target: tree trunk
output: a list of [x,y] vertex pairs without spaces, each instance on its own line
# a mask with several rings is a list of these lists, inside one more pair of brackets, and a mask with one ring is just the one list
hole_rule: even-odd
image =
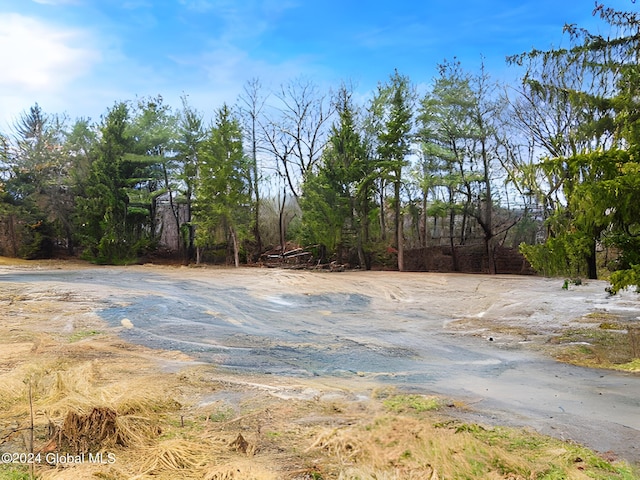
[[380,215],[379,215],[381,235],[381,240],[384,241],[386,240],[386,224],[385,217],[384,194],[384,181],[381,181],[380,190]]
[[365,268],[365,259],[363,245],[363,230],[362,223],[358,221],[357,204],[356,198],[354,196],[350,196],[351,216],[350,222],[352,229],[355,233],[356,246],[358,258],[358,262],[361,268]]
[[449,197],[449,241],[451,250],[452,260],[452,266],[454,271],[459,271],[459,263],[457,253],[455,247],[455,218],[456,216],[454,200],[454,194],[453,187],[449,185],[448,189]]
[[255,259],[257,260],[260,256],[262,252],[263,247],[262,246],[262,240],[261,238],[259,221],[260,215],[260,204],[258,195],[256,190],[255,210],[254,217],[254,226],[253,231],[254,237],[256,244],[256,248]]
[[235,231],[234,228],[230,228],[230,235],[232,240],[234,255],[234,265],[237,269],[240,265],[239,256],[239,246],[237,236]]
[[253,183],[252,188],[255,199],[254,218],[254,227],[253,232],[256,245],[256,261],[262,252],[262,241],[260,231],[260,208],[259,179],[259,173],[257,160],[256,117],[254,113],[252,116],[252,166],[251,164],[253,179]]
[[459,263],[457,253],[455,246],[454,237],[455,231],[454,233],[455,227],[455,212],[452,208],[450,212],[449,229],[449,235],[451,252],[452,258],[453,270],[457,273],[459,270]]
[[[163,173],[165,184],[169,198],[170,209],[174,219],[176,230],[176,245],[178,249],[179,254],[183,247],[182,237],[181,239],[180,222],[179,207],[174,203],[173,194],[170,183],[168,170],[167,167],[166,162],[162,162]],[[155,232],[152,233],[155,235]]]
[[398,220],[397,231],[397,246],[398,254],[397,252],[398,262],[398,269],[400,272],[404,271],[404,247],[403,220],[402,215],[403,214],[399,213],[400,217]]
[[590,246],[590,250],[589,254],[586,259],[587,263],[588,271],[588,279],[598,279],[597,272],[597,268],[596,247],[596,243],[593,239]]
[[75,247],[73,239],[73,233],[69,225],[65,225],[65,229],[67,245],[67,253],[70,257],[74,255],[74,247]]
[[495,255],[495,247],[493,239],[494,238],[492,208],[492,197],[491,180],[489,176],[490,164],[485,142],[482,138],[481,145],[484,172],[485,194],[483,229],[485,234],[485,240],[487,251],[489,266],[489,274],[496,274]]
[[286,202],[286,187],[283,191],[283,198],[281,206],[280,204],[279,221],[279,231],[281,250],[281,255],[284,256],[286,244],[285,210]]
[[369,268],[367,264],[365,253],[362,245],[362,241],[360,235],[358,238],[357,252],[358,254],[358,260],[361,268],[364,268],[365,270],[369,270]]
[[186,267],[194,256],[194,248],[195,234],[193,225],[191,224],[192,210],[191,197],[192,199],[192,191],[190,186],[187,186],[187,189],[185,193],[186,199],[186,217],[184,223],[180,226],[187,226],[187,231],[186,237],[182,238],[182,232],[180,232],[181,239],[184,243],[184,250],[183,263]]
[[19,247],[19,243],[16,232],[16,219],[15,215],[9,215],[7,224],[9,231],[9,236],[12,249],[12,257],[18,257]]
[[359,242],[358,248],[359,250],[358,254],[361,265],[366,270],[371,270],[371,263],[365,251],[365,245],[369,245],[369,211],[368,207],[367,202],[368,195],[365,195],[363,203],[362,210],[360,225]]
[[496,268],[495,257],[495,248],[493,240],[493,237],[485,237],[485,248],[487,257],[488,265],[488,270],[489,274],[497,274]]
[[400,171],[395,171],[396,179],[394,182],[394,186],[395,234],[396,247],[398,252],[397,254],[398,270],[403,272],[404,268],[404,253],[403,222],[401,210],[400,189],[401,185],[399,180],[400,176]]
[[428,229],[427,206],[427,194],[428,193],[424,192],[423,197],[422,213],[421,222],[421,231],[422,239],[421,246],[427,249],[428,243]]

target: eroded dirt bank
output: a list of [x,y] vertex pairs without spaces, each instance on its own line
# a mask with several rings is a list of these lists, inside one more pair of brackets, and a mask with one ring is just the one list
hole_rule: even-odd
[[[625,326],[638,320],[640,307],[634,295],[608,298],[600,281],[564,291],[561,281],[529,277],[348,272],[331,274],[253,269],[238,270],[144,266],[122,268],[42,263],[0,267],[2,313],[0,355],[6,388],[24,390],[24,378],[31,376],[46,391],[50,370],[66,371],[73,395],[110,396],[98,384],[154,397],[159,382],[173,385],[179,407],[173,409],[178,430],[206,412],[207,425],[225,453],[239,431],[244,432],[252,446],[279,464],[295,463],[301,479],[316,467],[281,449],[284,436],[295,443],[296,436],[318,435],[318,428],[341,428],[377,415],[385,400],[399,393],[442,396],[445,414],[476,423],[526,426],[561,439],[570,439],[614,456],[640,462],[637,441],[640,430],[640,379],[637,373],[581,368],[559,363],[551,358],[563,332],[602,324],[602,317]],[[317,446],[350,450],[335,437],[316,438]],[[9,431],[17,415],[3,419],[2,431]],[[37,358],[45,370],[39,372],[29,361]],[[40,415],[54,418],[61,405]],[[285,422],[295,416],[298,432]],[[20,405],[16,399],[4,402],[8,408]],[[73,375],[83,376],[88,383],[84,384]],[[131,379],[127,389],[121,381]]]

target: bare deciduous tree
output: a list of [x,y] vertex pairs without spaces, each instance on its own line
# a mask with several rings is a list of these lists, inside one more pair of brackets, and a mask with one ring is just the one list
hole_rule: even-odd
[[274,115],[266,119],[263,129],[268,151],[273,154],[277,162],[279,174],[285,178],[288,187],[297,201],[301,193],[300,188],[307,172],[315,166],[319,160],[327,140],[327,133],[330,119],[333,112],[333,108],[326,95],[320,93],[317,86],[310,81],[303,79],[298,79],[282,86],[275,96],[278,101],[278,105],[272,106],[271,110]]

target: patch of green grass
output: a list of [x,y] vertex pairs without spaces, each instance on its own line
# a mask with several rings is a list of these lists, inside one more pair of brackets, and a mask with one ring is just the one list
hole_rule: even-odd
[[[558,440],[540,435],[533,432],[515,430],[504,427],[485,428],[476,424],[460,424],[455,427],[455,433],[468,432],[478,439],[493,447],[500,447],[527,460],[543,459],[549,457],[552,451],[554,459],[547,469],[540,473],[535,478],[550,480],[559,480],[567,478],[567,473],[573,470],[577,464],[583,465],[584,471],[592,478],[604,480],[610,480],[614,479],[629,480],[638,478],[632,467],[624,462],[611,463],[588,449],[577,445],[568,444]],[[529,475],[520,467],[516,467],[495,459],[492,466],[504,474]]]
[[565,471],[557,466],[554,465],[544,472],[538,477],[541,480],[566,480],[567,476]]
[[227,407],[229,408],[221,408],[214,412],[208,415],[208,420],[215,422],[222,422],[227,421],[233,418],[235,414],[234,408]]
[[82,330],[80,331],[74,332],[69,338],[69,342],[72,343],[82,340],[89,337],[94,336],[101,334],[102,333],[96,330]]
[[[333,431],[329,436],[325,436],[321,445],[323,451],[329,454],[328,463],[344,466],[331,478],[357,479],[390,478],[433,478],[433,473],[438,471],[438,478],[469,480],[484,478],[555,480],[577,478],[589,478],[599,480],[628,480],[640,478],[630,465],[622,461],[611,462],[591,451],[577,445],[541,435],[533,431],[503,427],[491,427],[451,420],[436,423],[424,420],[430,416],[400,415],[388,415],[371,423],[369,428],[347,428]],[[348,465],[341,463],[352,450],[352,445],[358,445],[359,455],[349,457]],[[398,476],[399,469],[412,476]],[[386,400],[396,399],[397,395]],[[403,401],[408,402],[405,394]]]
[[513,478],[514,476],[517,478],[527,477],[530,476],[530,472],[526,467],[519,465],[514,465],[507,459],[502,458],[498,457],[494,457],[491,462],[491,466],[495,469],[505,478]]
[[615,321],[619,319],[618,315],[607,312],[599,311],[594,311],[584,315],[584,318],[596,321]]
[[636,358],[629,362],[622,364],[616,365],[616,368],[620,370],[634,372],[640,372],[640,359]]
[[467,459],[469,463],[470,467],[470,473],[480,478],[484,475],[487,470],[487,466],[484,462],[480,461],[472,457]]
[[406,450],[401,454],[400,458],[403,459],[408,459],[412,458],[412,454],[410,450]]
[[457,420],[450,419],[452,420],[441,421],[443,422],[437,422],[433,424],[434,428],[451,428],[458,424]]
[[411,394],[409,395],[395,395],[384,400],[383,405],[390,411],[396,413],[403,413],[412,412],[419,413],[436,410],[442,405],[439,399],[435,397],[428,397],[421,395]]
[[625,326],[617,322],[611,322],[604,322],[599,324],[598,328],[602,329],[603,330],[625,330]]
[[625,327],[621,322],[602,322],[597,328],[581,328],[569,329],[548,342],[553,345],[557,345],[553,354],[558,360],[578,365],[599,368],[619,369],[633,371],[639,367],[635,362],[640,352],[640,337],[632,327],[625,331]]
[[582,279],[580,278],[574,278],[572,279],[565,279],[563,283],[562,289],[568,290],[569,289],[569,285],[581,286],[582,284]]
[[482,432],[486,432],[487,430],[483,427],[477,424],[462,424],[455,427],[455,433],[468,432],[474,434],[478,434]]
[[609,346],[619,344],[623,338],[624,334],[606,329],[586,328],[579,328],[575,329],[568,329],[564,333],[555,339],[557,343],[583,342],[596,343],[603,346]]
[[588,345],[578,345],[574,347],[574,349],[577,353],[587,356],[591,356],[596,357],[597,355],[592,347]]
[[4,480],[29,480],[30,476],[27,467],[22,466],[6,465],[0,465],[0,477]]

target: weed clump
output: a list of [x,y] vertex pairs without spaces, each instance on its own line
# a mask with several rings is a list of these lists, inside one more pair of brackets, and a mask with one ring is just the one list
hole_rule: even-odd
[[395,395],[383,401],[383,405],[390,411],[396,413],[407,413],[411,412],[420,413],[439,409],[441,405],[441,401],[436,397],[431,397],[414,394],[409,395]]

